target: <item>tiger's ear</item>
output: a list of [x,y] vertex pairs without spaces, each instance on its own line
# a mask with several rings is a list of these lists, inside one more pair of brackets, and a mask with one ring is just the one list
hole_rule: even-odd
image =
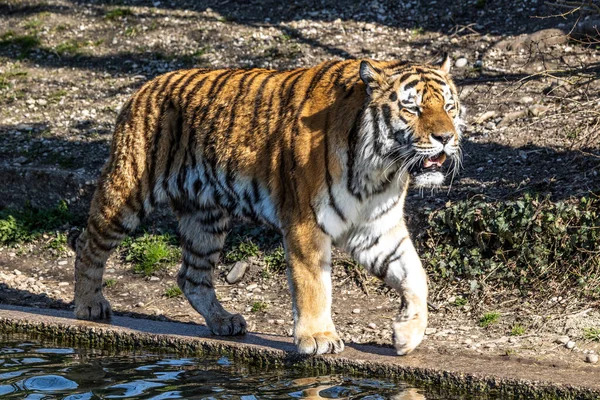
[[387,85],[384,72],[380,69],[374,66],[368,61],[363,60],[360,64],[360,68],[359,72],[361,80],[364,82],[367,88],[367,93],[370,95],[374,89],[379,88],[385,88]]
[[444,53],[441,63],[439,65],[439,70],[440,70],[446,74],[450,72],[451,62],[451,60],[448,54],[449,53]]

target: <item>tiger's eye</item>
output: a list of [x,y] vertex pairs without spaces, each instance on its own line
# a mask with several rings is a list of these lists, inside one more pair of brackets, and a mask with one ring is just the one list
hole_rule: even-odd
[[392,92],[389,97],[390,101],[392,101],[392,102],[396,101],[398,97],[396,92]]

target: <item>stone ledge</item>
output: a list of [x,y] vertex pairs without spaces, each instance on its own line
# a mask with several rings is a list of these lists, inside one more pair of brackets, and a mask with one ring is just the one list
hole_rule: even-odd
[[404,357],[395,356],[393,348],[348,344],[343,354],[311,357],[296,355],[291,338],[272,335],[250,333],[242,337],[225,338],[212,335],[204,325],[157,321],[115,316],[110,324],[76,320],[69,311],[0,305],[0,334],[21,333],[49,338],[67,345],[125,350],[144,348],[158,349],[183,355],[226,354],[237,360],[259,365],[293,365],[327,371],[358,373],[396,378],[423,385],[430,385],[462,391],[511,395],[532,399],[598,399],[600,395],[600,368],[592,366],[575,367],[531,360],[497,356],[475,356],[453,351],[430,353],[422,349]]

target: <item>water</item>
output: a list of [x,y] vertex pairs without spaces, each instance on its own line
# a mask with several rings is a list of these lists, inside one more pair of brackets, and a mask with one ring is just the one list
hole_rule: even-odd
[[394,399],[411,400],[461,398],[447,395],[441,397],[397,382],[359,377],[343,377],[339,375],[318,376],[318,374],[294,369],[266,369],[240,364],[225,357],[185,358],[147,352],[140,352],[123,355],[109,355],[97,350],[57,347],[45,345],[38,341],[11,341],[0,338],[0,398],[38,400],[60,399],[68,400],[115,399],[237,399],[243,400],[266,399],[318,399],[322,398],[347,399]]

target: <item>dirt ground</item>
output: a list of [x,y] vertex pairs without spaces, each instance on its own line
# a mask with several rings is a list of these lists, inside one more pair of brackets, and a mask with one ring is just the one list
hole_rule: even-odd
[[[411,192],[407,205],[412,214],[443,206],[447,201],[475,197],[508,200],[527,192],[561,200],[589,194],[600,190],[600,80],[600,47],[570,40],[563,34],[575,26],[577,14],[566,17],[545,18],[558,12],[539,0],[522,1],[368,1],[146,1],[62,0],[36,1],[0,0],[0,207],[22,207],[26,201],[41,207],[54,206],[59,199],[66,199],[74,213],[85,215],[97,176],[108,154],[112,126],[121,105],[142,83],[163,72],[186,67],[261,67],[281,69],[312,65],[330,58],[374,58],[434,62],[445,51],[456,61],[453,73],[468,113],[464,143],[464,169],[449,187],[430,193]],[[600,354],[600,342],[583,339],[583,328],[600,327],[600,305],[582,302],[577,294],[532,301],[506,293],[493,293],[480,300],[457,305],[457,294],[432,289],[429,330],[420,351],[462,351],[583,364],[593,353]],[[0,302],[43,307],[69,308],[73,296],[73,252],[47,250],[48,236],[30,244],[0,248]],[[344,256],[338,253],[334,273],[333,318],[344,341],[391,343],[390,323],[398,307],[398,296],[356,269],[344,267]],[[243,281],[230,286],[223,279],[233,264],[220,263],[217,290],[226,309],[244,314],[251,331],[289,335],[292,329],[291,302],[284,274],[263,274],[264,260],[252,258]],[[149,277],[132,273],[131,265],[116,253],[109,261],[105,278],[116,282],[104,290],[116,313],[180,321],[204,322],[183,297],[168,298],[163,293],[175,283],[176,264]],[[146,229],[173,230],[175,220],[165,212],[148,221]],[[490,311],[500,312],[500,320],[486,328],[478,326],[481,315]],[[247,232],[257,238],[270,233],[260,229],[236,227],[236,232]],[[526,328],[521,335],[510,335],[516,323]],[[252,309],[257,302],[267,304],[263,310]]]

